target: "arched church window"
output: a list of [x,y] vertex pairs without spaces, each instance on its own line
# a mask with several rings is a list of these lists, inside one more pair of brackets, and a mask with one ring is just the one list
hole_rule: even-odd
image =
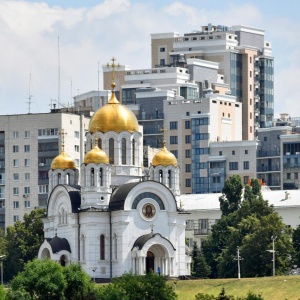
[[171,176],[172,178],[172,173],[170,169],[168,172],[168,187],[171,188],[172,186],[172,179]]
[[109,162],[110,164],[114,164],[114,140],[115,139],[111,138],[109,140]]
[[91,181],[91,186],[95,186],[95,178],[94,174],[95,176],[95,172],[94,168],[91,168],[91,174],[90,172],[91,178],[90,177]]
[[60,211],[58,215],[59,219],[59,224],[61,224],[62,220],[61,219],[61,215]]
[[100,237],[100,260],[105,260],[105,236],[102,234]]
[[163,183],[163,171],[161,170],[159,170],[159,182],[162,183]]
[[70,184],[70,175],[68,172],[66,175],[66,184]]
[[126,140],[124,137],[122,140],[122,144],[121,148],[122,152],[122,164],[125,165],[126,165]]
[[99,138],[98,141],[98,146],[101,150],[102,148],[102,139]]
[[133,138],[132,143],[132,164],[135,165],[135,141]]
[[100,182],[100,186],[103,186],[103,170],[104,169],[100,168],[99,173]]
[[65,213],[64,209],[62,209],[62,215],[61,213],[62,219],[61,221],[63,221],[60,223],[64,224],[65,222]]
[[117,246],[117,236],[115,232],[114,237],[114,259],[117,259],[117,249],[118,251]]
[[93,147],[93,140],[91,138],[90,145],[90,149],[94,148]]
[[61,182],[61,173],[58,173],[57,176],[57,181],[59,185]]

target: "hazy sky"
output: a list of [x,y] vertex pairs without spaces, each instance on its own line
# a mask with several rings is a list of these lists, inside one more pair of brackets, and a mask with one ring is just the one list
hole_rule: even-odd
[[[0,82],[0,94],[1,114],[22,114],[28,111],[29,84],[33,102],[29,108],[32,113],[48,112],[50,108],[50,101],[58,99],[58,37],[59,35],[60,79],[60,102],[66,104],[71,103],[74,95],[98,89],[98,64],[105,65],[114,56],[119,64],[128,65],[133,69],[150,68],[151,64],[150,51],[150,33],[171,32],[185,33],[197,30],[209,23],[216,25],[242,25],[264,29],[266,40],[272,43],[275,60],[275,113],[286,112],[293,117],[300,116],[300,43],[300,1],[296,0],[278,1],[280,0],[227,1],[213,0],[209,1],[195,0],[172,1],[168,0],[108,0],[104,1],[88,0],[83,1],[75,0],[24,1],[0,0],[0,43],[1,47]],[[100,89],[102,89],[102,69],[100,69]]]

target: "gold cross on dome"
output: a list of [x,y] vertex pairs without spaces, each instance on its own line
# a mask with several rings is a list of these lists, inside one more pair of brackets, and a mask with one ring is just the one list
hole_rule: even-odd
[[58,133],[61,135],[61,141],[62,151],[64,151],[65,141],[65,135],[68,133],[65,133],[64,129],[60,129],[62,130]]
[[112,62],[111,64],[107,63],[107,68],[111,68],[112,70],[112,76],[111,76],[113,83],[115,79],[115,68],[120,68],[120,64],[116,64],[115,61],[117,60],[113,57],[111,60]]

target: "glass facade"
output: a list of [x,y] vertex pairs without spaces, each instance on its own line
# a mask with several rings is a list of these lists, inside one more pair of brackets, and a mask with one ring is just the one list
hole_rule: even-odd
[[237,53],[230,53],[230,84],[231,94],[241,100],[242,96],[242,55]]

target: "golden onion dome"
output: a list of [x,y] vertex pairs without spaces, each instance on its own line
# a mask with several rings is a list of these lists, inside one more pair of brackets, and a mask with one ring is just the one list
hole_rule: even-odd
[[102,163],[107,164],[109,163],[109,160],[105,152],[102,150],[96,145],[85,155],[84,162],[86,164],[93,163],[98,164]]
[[170,151],[169,152],[165,146],[164,146],[161,151],[160,151],[154,156],[152,161],[152,165],[156,167],[157,166],[161,165],[165,167],[170,165],[177,166],[177,160],[175,156]]
[[67,154],[66,154],[64,150],[62,150],[61,154],[60,154],[54,158],[51,164],[51,169],[53,170],[60,169],[64,170],[69,169],[76,169],[76,165],[73,159]]
[[[112,90],[112,94],[110,99],[106,105],[98,110],[93,116],[90,122],[89,127],[89,132],[93,133],[99,131],[105,133],[109,131],[113,131],[119,133],[123,131],[133,132],[138,130],[138,122],[133,112],[125,106],[121,104],[116,98],[114,90]],[[112,87],[114,88],[115,86],[113,83]]]

